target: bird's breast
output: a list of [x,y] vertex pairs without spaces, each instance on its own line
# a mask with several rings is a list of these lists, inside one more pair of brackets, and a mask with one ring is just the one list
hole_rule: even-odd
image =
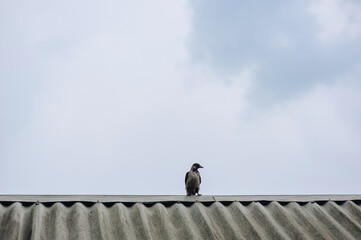
[[199,185],[200,183],[198,174],[194,172],[189,172],[187,181],[187,185]]

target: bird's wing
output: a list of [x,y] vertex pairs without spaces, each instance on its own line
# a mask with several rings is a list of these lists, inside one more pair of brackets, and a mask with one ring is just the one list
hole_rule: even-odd
[[187,183],[188,173],[190,172],[187,172],[185,176],[185,183]]
[[199,182],[201,183],[201,178],[200,174],[198,174],[199,178]]

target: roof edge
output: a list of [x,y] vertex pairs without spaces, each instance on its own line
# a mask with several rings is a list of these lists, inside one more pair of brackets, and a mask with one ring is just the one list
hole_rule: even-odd
[[21,202],[34,203],[38,202],[42,203],[61,202],[87,202],[94,203],[98,202],[109,203],[119,202],[130,203],[146,203],[169,202],[234,202],[232,201],[245,202],[274,201],[279,202],[301,202],[324,201],[350,201],[361,200],[361,194],[348,195],[344,194],[337,194],[335,195],[211,195],[195,196],[173,195],[0,195],[0,202]]

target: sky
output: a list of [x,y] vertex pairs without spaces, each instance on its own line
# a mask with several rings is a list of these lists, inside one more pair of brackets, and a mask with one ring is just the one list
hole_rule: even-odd
[[361,142],[361,2],[354,0],[292,0],[288,1],[208,0],[73,1],[15,0],[0,3],[0,194],[97,194],[132,195],[184,195],[184,175],[196,161],[205,167],[199,170],[202,177],[201,194],[208,195],[333,194],[360,194]]

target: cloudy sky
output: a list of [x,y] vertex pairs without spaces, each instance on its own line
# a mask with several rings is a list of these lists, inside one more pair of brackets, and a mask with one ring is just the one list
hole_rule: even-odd
[[293,0],[289,1],[207,0],[74,1],[14,0],[0,3],[0,194],[184,194],[184,176],[194,161],[203,164],[201,193],[208,195],[223,194],[324,194],[361,193],[361,3],[356,0]]

